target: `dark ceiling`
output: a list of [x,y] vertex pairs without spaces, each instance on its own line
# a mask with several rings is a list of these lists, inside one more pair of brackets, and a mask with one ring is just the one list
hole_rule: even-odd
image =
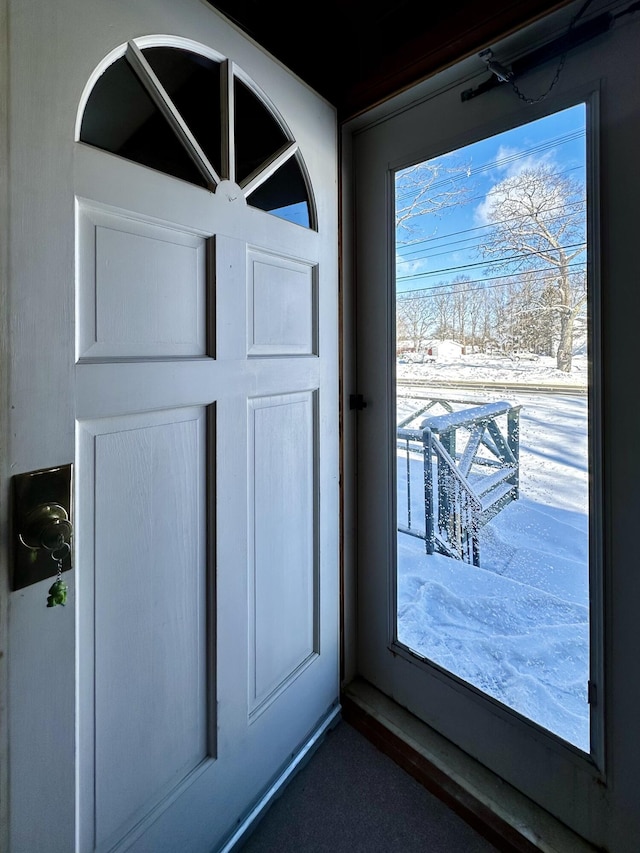
[[268,3],[263,0],[208,0],[211,4],[334,105],[341,121],[351,117],[438,70],[495,42],[501,37],[555,9],[567,4],[567,0],[449,0],[439,4],[413,0],[323,0],[319,2],[284,0]]

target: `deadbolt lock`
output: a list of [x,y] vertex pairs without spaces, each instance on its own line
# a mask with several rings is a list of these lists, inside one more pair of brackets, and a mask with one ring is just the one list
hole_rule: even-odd
[[13,520],[12,589],[16,590],[56,575],[59,565],[64,572],[72,567],[72,465],[67,465],[14,476],[12,480],[13,498],[12,502]]
[[19,533],[19,537],[22,543],[32,550],[43,548],[51,552],[65,551],[65,545],[70,546],[72,527],[67,511],[57,503],[40,504],[25,517],[25,529]]

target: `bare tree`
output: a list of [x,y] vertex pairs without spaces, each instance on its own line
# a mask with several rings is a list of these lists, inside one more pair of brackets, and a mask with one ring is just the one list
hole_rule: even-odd
[[558,342],[556,357],[558,370],[571,371],[574,323],[586,304],[586,277],[579,261],[586,253],[585,190],[582,184],[558,172],[549,164],[542,164],[501,181],[491,192],[486,214],[492,227],[485,242],[480,248],[482,256],[490,261],[490,271],[505,270],[515,273],[526,270],[538,271],[545,290],[545,299],[539,310],[554,312],[558,315]]
[[466,299],[466,310],[468,321],[468,334],[465,343],[471,346],[469,352],[473,351],[482,344],[482,325],[485,313],[485,304],[486,295],[483,288],[474,283],[467,286]]
[[410,342],[414,352],[422,351],[430,336],[433,322],[433,308],[432,301],[425,295],[416,296],[412,294],[404,297],[399,296],[397,303],[396,317],[397,323],[397,341]]
[[455,204],[463,203],[472,189],[467,180],[461,183],[461,178],[469,179],[470,167],[465,165],[446,165],[440,161],[428,161],[413,165],[397,173],[395,190],[396,206],[396,228],[412,231],[412,221],[419,217],[437,214],[443,209]]
[[471,304],[470,288],[468,276],[461,275],[455,277],[451,283],[451,293],[454,323],[453,326],[453,336],[458,342],[464,346],[467,344],[468,327],[470,322]]
[[437,338],[443,340],[454,336],[454,307],[453,303],[452,290],[450,285],[446,286],[443,282],[439,282],[433,296],[436,323],[435,334]]

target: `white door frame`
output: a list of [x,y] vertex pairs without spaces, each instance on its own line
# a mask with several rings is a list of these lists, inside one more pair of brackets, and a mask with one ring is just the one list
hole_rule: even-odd
[[[632,346],[622,339],[618,330],[629,328],[622,296],[633,263],[620,234],[630,239],[629,219],[633,217],[638,195],[621,175],[621,154],[633,150],[640,123],[632,81],[638,70],[624,72],[622,64],[615,69],[615,79],[603,83],[602,128],[595,131],[612,148],[606,152],[607,184],[599,177],[606,219],[602,223],[601,244],[606,266],[602,284],[605,313],[601,319],[605,345],[603,391],[605,431],[605,504],[603,517],[606,600],[604,605],[606,676],[602,699],[607,710],[604,732],[596,733],[596,753],[602,762],[604,749],[597,746],[606,735],[607,772],[604,776],[594,766],[594,777],[601,777],[588,793],[577,786],[572,813],[564,818],[585,836],[625,852],[640,833],[640,824],[625,805],[627,797],[632,797],[640,776],[640,763],[632,757],[636,691],[630,684],[629,672],[640,645],[640,635],[631,618],[630,603],[639,588],[635,577],[627,568],[633,551],[633,525],[625,529],[623,522],[638,505],[638,497],[625,482],[637,469],[637,462],[627,458],[615,463],[614,447],[624,446],[615,437],[631,439],[622,427],[624,410],[610,408],[613,402],[620,404],[624,391],[624,371],[614,369],[614,364],[623,364],[632,354]],[[356,288],[355,248],[351,228],[357,216],[354,194],[353,149],[358,134],[373,128],[385,139],[385,122],[434,97],[435,93],[460,85],[463,89],[483,81],[488,76],[476,56],[466,60],[348,123],[343,130],[343,169],[346,176],[342,220],[349,225],[343,236],[343,278],[345,337],[357,343],[359,324],[367,324],[367,308],[354,304]],[[368,387],[358,386],[354,358],[350,353],[345,380],[345,464],[353,474],[353,515],[345,514],[345,554],[355,562],[357,513],[357,463],[347,455],[356,448],[356,418],[386,418],[376,398],[367,400]],[[346,683],[360,673],[357,604],[371,595],[364,567],[358,584],[355,569],[345,575]],[[598,70],[592,65],[567,97],[572,102],[599,89]],[[531,84],[534,92],[543,91],[556,69],[553,59]],[[368,407],[359,415],[348,411],[348,394],[363,393]],[[514,56],[531,48],[524,32],[513,36]],[[638,24],[629,18],[625,21],[627,50]],[[540,737],[541,746],[555,762],[556,745]],[[375,238],[376,243],[387,241],[386,226],[381,223]],[[481,97],[478,99],[478,126],[486,124]],[[366,288],[386,274],[369,271]],[[544,784],[545,770],[532,768],[530,774]],[[607,288],[614,281],[619,298],[615,302]],[[598,49],[589,43],[575,53],[579,54]],[[580,6],[579,2],[563,13],[570,17]],[[379,612],[373,617],[383,624],[388,614]],[[373,493],[379,483],[368,481],[367,491]],[[637,170],[627,178],[637,188]],[[614,129],[623,126],[626,135],[615,136]],[[615,163],[610,159],[612,149],[620,152]],[[615,623],[611,621],[612,606],[618,615]],[[509,749],[503,749],[503,759],[508,763]],[[611,201],[617,190],[618,204]],[[501,742],[497,728],[495,744]],[[455,148],[455,131],[450,141]],[[371,164],[367,158],[363,171]]]
[[[9,830],[8,763],[9,758],[7,709],[8,699],[8,656],[5,652],[0,658],[0,849],[8,849]],[[8,483],[9,474],[8,465],[8,341],[9,319],[8,311],[2,310],[0,314],[0,481]],[[8,170],[4,169],[0,171],[0,304],[6,307],[8,298],[8,272],[9,268],[8,253],[9,237],[7,212],[8,198]],[[9,550],[7,536],[1,536],[0,541],[0,649],[7,650],[8,632]],[[9,64],[8,49],[8,0],[0,0],[0,81],[7,81]],[[0,161],[8,163],[8,87],[4,82],[0,88],[0,114],[4,117],[0,129]],[[8,493],[6,488],[0,498],[0,529],[8,531],[10,519]]]

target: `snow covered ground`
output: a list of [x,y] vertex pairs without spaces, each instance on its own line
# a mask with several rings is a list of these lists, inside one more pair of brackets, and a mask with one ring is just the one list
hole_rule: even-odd
[[[542,359],[508,366],[475,356],[463,357],[456,363],[398,366],[415,378],[464,379],[487,383],[470,392],[452,389],[445,395],[439,386],[437,396],[481,402],[503,399],[521,407],[521,497],[506,507],[482,530],[480,542],[481,566],[477,568],[439,555],[427,556],[421,539],[398,533],[398,638],[404,644],[585,751],[589,751],[589,713],[586,694],[589,675],[588,567],[587,395],[572,392],[544,395],[520,391],[495,394],[489,382],[509,382],[556,385],[586,383],[585,360],[568,378]],[[398,419],[414,404],[411,388],[399,387]],[[417,461],[414,501],[420,481],[420,465]],[[400,461],[399,490],[403,488],[404,467]],[[413,393],[426,395],[424,386]],[[399,514],[403,498],[399,493]]]
[[437,359],[429,364],[404,363],[400,362],[397,367],[397,379],[425,378],[439,382],[453,380],[492,384],[504,382],[538,385],[569,386],[587,386],[588,373],[586,355],[573,356],[572,371],[567,373],[557,370],[555,358],[524,353],[510,356],[496,354],[488,355],[478,353],[452,358]]

